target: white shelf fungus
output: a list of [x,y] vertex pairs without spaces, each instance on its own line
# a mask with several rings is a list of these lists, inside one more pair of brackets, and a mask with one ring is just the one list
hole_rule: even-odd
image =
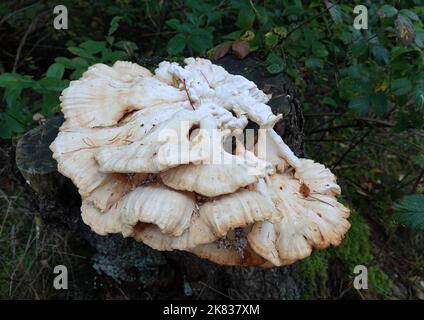
[[[78,81],[72,81],[61,97],[61,107],[66,120],[51,147],[60,172],[71,179],[78,188],[82,198],[82,220],[98,234],[120,233],[124,236],[130,236],[158,250],[185,250],[220,264],[249,266],[260,265],[265,267],[287,265],[310,255],[313,248],[321,249],[340,243],[350,226],[348,220],[349,210],[337,201],[340,191],[334,175],[322,165],[308,159],[298,159],[272,127],[283,116],[273,114],[267,103],[270,97],[257,88],[254,83],[241,76],[229,74],[226,70],[205,59],[187,58],[183,67],[176,63],[162,62],[154,73],[134,63],[118,61],[111,67],[101,64],[90,67]],[[255,122],[260,127],[257,143],[245,141],[247,121]]]

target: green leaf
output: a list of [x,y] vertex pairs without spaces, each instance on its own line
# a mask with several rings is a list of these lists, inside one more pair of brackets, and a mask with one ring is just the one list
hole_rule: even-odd
[[12,87],[16,87],[27,88],[33,86],[34,82],[35,82],[32,78],[31,76],[17,74],[11,73],[5,73],[0,75],[0,87],[5,87],[3,88]]
[[198,29],[190,34],[187,40],[187,42],[188,46],[194,50],[195,52],[202,53],[214,46],[213,45],[212,38],[212,34],[209,32],[203,29]]
[[271,73],[272,74],[274,74],[282,72],[284,70],[284,66],[283,64],[279,64],[276,63],[269,65],[266,67],[267,71]]
[[385,64],[388,64],[390,56],[390,54],[388,50],[383,46],[380,44],[376,44],[371,46],[371,48],[373,55],[377,61],[382,62]]
[[240,38],[242,36],[243,32],[242,30],[237,30],[239,31],[235,31],[228,34],[222,37],[223,40],[236,40]]
[[4,113],[0,113],[0,138],[7,139],[13,137],[14,134],[19,133],[27,131],[26,130],[25,126],[19,122],[12,116],[7,113],[3,112]]
[[116,16],[111,20],[108,32],[108,36],[110,36],[118,29],[119,25],[119,22],[124,18],[121,16]]
[[394,94],[398,96],[404,95],[410,92],[412,88],[412,84],[411,81],[405,78],[401,78],[393,81],[393,82],[391,85],[391,89],[393,93]]
[[418,155],[414,156],[411,158],[413,162],[423,167],[424,167],[424,154],[420,154],[422,155]]
[[45,76],[53,78],[62,79],[64,72],[65,67],[63,64],[57,63],[53,63],[48,69]]
[[396,32],[398,38],[402,43],[405,46],[410,46],[415,40],[416,35],[414,27],[411,22],[410,19],[404,16],[400,15],[399,14],[395,22]]
[[377,15],[384,19],[394,17],[398,12],[398,11],[395,7],[385,4],[387,5],[384,5],[377,11]]
[[128,56],[127,52],[120,50],[113,51],[113,50],[106,48],[104,49],[103,49],[101,58],[102,62],[114,62],[120,60],[125,60],[129,57]]
[[335,100],[329,97],[324,97],[322,100],[322,104],[331,105],[329,106],[337,107],[337,104]]
[[386,112],[388,108],[388,98],[386,94],[382,93],[373,93],[370,98],[371,108],[372,106],[372,111],[376,113],[378,115],[384,115]]
[[321,60],[319,58],[313,57],[311,57],[307,59],[305,63],[307,68],[310,69],[315,69],[321,66]]
[[275,52],[274,51],[269,54],[268,55],[265,61],[266,67],[266,68],[271,74],[275,74],[281,72],[285,69],[286,65],[285,61]]
[[90,41],[86,41],[80,44],[80,47],[84,49],[88,54],[93,55],[102,51],[106,46],[106,42],[102,41],[96,41],[88,40]]
[[168,43],[167,47],[169,54],[174,55],[175,55],[183,51],[186,45],[186,40],[184,35],[180,33],[171,38]]
[[35,90],[39,92],[52,91],[59,91],[57,92],[64,90],[69,84],[69,80],[61,80],[56,78],[48,77],[44,77],[38,81],[36,87],[34,87]]
[[279,26],[274,28],[274,32],[280,36],[280,37],[284,38],[286,37],[288,32],[286,28],[282,26]]
[[269,32],[265,34],[265,44],[266,46],[271,48],[277,45],[278,43],[279,38],[277,34],[273,32]]
[[424,230],[424,195],[418,194],[412,195],[405,196],[394,204],[395,216],[396,221],[409,227],[416,229]]
[[94,59],[95,58],[84,49],[79,47],[68,47],[68,50],[75,55],[79,56],[86,59],[91,60],[93,61]]
[[256,17],[254,11],[248,6],[244,6],[240,9],[237,20],[237,24],[240,28],[244,30],[248,30],[252,28],[254,22]]
[[23,88],[19,86],[12,86],[6,88],[4,94],[4,98],[8,107],[10,108],[14,108],[19,102],[20,100],[20,96]]
[[356,97],[352,99],[349,104],[349,108],[353,111],[359,114],[365,114],[368,112],[369,108],[369,103],[368,98],[364,97]]
[[174,18],[174,19],[167,20],[165,23],[166,23],[166,25],[173,29],[177,31],[184,31],[182,30],[181,29],[181,22],[177,19]]

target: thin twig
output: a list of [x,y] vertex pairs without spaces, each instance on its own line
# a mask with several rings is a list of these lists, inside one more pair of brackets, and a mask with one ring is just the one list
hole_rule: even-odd
[[25,44],[26,40],[28,36],[33,30],[34,29],[39,17],[36,17],[31,23],[27,29],[21,40],[16,52],[15,59],[12,71],[12,73],[15,73],[17,68],[21,53],[22,49]]
[[15,15],[21,12],[25,11],[25,10],[37,5],[41,2],[39,1],[37,2],[32,4],[25,7],[19,9],[12,12],[7,15],[4,16],[0,21],[0,25],[2,24],[10,18]]
[[328,7],[324,10],[310,18],[301,23],[291,30],[290,30],[285,38],[286,39],[297,30],[299,29],[310,22],[320,17],[325,14],[325,13],[330,11],[330,9],[331,9],[338,4],[338,1]]
[[363,136],[354,143],[352,143],[349,147],[342,155],[334,164],[331,169],[333,171],[345,158],[353,149],[357,146],[372,132],[373,128],[370,128]]
[[183,87],[186,93],[191,106],[193,109],[194,111],[195,109],[195,108],[190,96],[188,89],[187,90],[185,79],[183,81]]

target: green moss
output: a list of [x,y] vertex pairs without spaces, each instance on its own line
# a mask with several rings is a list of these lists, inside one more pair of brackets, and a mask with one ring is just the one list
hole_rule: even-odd
[[351,227],[341,245],[331,250],[330,251],[332,255],[337,257],[346,263],[350,268],[360,264],[365,265],[369,265],[373,260],[372,247],[369,240],[370,231],[367,222],[358,214],[354,212],[349,219]]
[[376,264],[373,253],[373,248],[369,241],[370,232],[368,224],[363,217],[356,213],[353,213],[349,219],[351,227],[345,238],[340,246],[324,251],[314,251],[312,256],[299,262],[301,275],[304,280],[303,298],[307,299],[314,298],[326,298],[330,297],[330,291],[328,282],[329,278],[329,262],[335,259],[343,262],[349,270],[349,274],[346,274],[346,278],[351,278],[347,281],[353,281],[354,276],[353,271],[356,265],[365,265],[368,269],[368,283],[369,293],[374,297],[388,297],[392,296],[393,284],[388,275]]
[[299,262],[300,271],[304,280],[304,286],[302,295],[304,299],[321,298],[326,298],[329,296],[328,279],[328,256],[327,252],[323,251],[314,251],[312,256]]
[[393,296],[392,292],[394,287],[394,284],[388,275],[377,266],[371,266],[368,270],[368,282],[369,286],[368,287],[371,293],[376,296],[383,298],[387,298]]

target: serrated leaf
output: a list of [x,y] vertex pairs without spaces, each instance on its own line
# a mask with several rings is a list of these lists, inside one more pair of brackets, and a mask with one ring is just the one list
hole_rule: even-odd
[[394,204],[393,207],[395,211],[395,217],[396,221],[409,227],[416,229],[424,230],[424,195],[418,194],[412,195],[405,196]]
[[184,35],[182,34],[177,34],[169,40],[167,47],[168,53],[172,55],[175,55],[183,51],[186,45],[186,40]]

